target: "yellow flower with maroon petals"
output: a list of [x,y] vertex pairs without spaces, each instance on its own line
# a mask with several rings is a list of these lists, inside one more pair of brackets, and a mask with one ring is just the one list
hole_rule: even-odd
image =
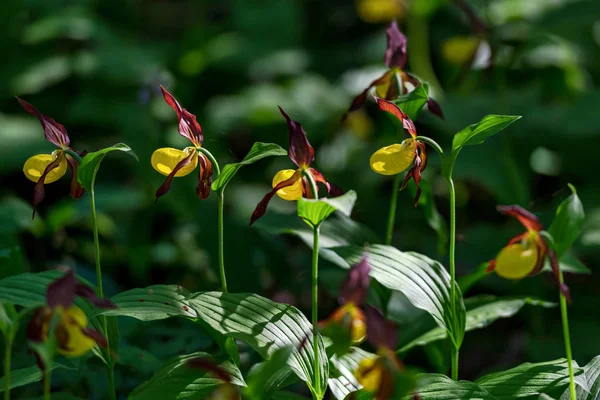
[[73,198],[79,198],[83,195],[84,191],[77,181],[77,168],[80,162],[72,156],[77,153],[70,146],[70,139],[64,126],[53,119],[43,114],[32,105],[25,101],[17,97],[18,102],[28,113],[37,117],[42,125],[46,139],[59,148],[50,154],[41,154],[35,155],[27,159],[23,167],[23,174],[30,180],[35,183],[33,204],[34,208],[33,213],[34,217],[37,205],[42,201],[45,195],[44,185],[55,182],[66,174],[67,169],[71,170],[71,188],[70,193]]
[[206,199],[210,193],[210,187],[212,182],[213,166],[211,161],[201,150],[203,139],[202,129],[195,116],[182,107],[174,97],[174,96],[161,86],[162,93],[167,104],[173,108],[177,115],[178,119],[178,130],[181,135],[189,140],[193,146],[189,146],[182,150],[173,148],[161,148],[154,151],[151,157],[151,165],[158,172],[167,177],[156,193],[156,200],[169,191],[173,178],[187,176],[200,165],[198,185],[196,189],[197,195],[202,199]]

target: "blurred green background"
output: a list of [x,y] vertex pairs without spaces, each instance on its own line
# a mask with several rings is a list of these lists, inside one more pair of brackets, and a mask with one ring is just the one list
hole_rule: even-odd
[[[277,104],[303,125],[317,151],[316,168],[344,190],[355,189],[359,199],[352,218],[364,225],[360,233],[376,241],[385,231],[392,180],[371,172],[368,162],[371,152],[406,136],[370,102],[343,124],[339,122],[353,97],[384,71],[385,27],[395,17],[408,38],[408,70],[428,81],[447,118],[443,121],[424,111],[416,122],[419,134],[432,137],[448,149],[453,133],[491,113],[523,115],[522,119],[483,145],[463,150],[455,169],[458,203],[457,267],[461,277],[495,255],[522,227],[495,212],[496,204],[521,204],[549,223],[559,202],[569,194],[567,183],[575,184],[588,214],[584,232],[572,253],[593,271],[600,260],[600,184],[598,156],[600,141],[600,2],[592,0],[332,0],[116,1],[14,0],[0,4],[0,184],[0,277],[69,265],[94,281],[93,250],[88,196],[76,201],[69,198],[67,177],[46,187],[46,196],[34,221],[30,220],[33,184],[20,171],[27,157],[55,150],[44,138],[39,122],[21,109],[13,96],[20,96],[67,127],[74,149],[93,151],[121,141],[131,146],[141,161],[114,153],[105,158],[96,186],[104,270],[108,294],[136,287],[167,283],[180,284],[192,291],[218,290],[215,196],[201,202],[194,194],[195,175],[175,179],[171,191],[154,205],[154,193],[165,178],[152,169],[149,160],[154,149],[167,146],[182,148],[187,144],[177,133],[176,115],[164,102],[158,88],[162,83],[200,121],[205,135],[204,145],[224,164],[241,160],[255,141],[274,142],[287,149],[287,129]],[[230,291],[258,293],[306,309],[310,307],[310,250],[293,235],[273,235],[267,228],[288,226],[295,204],[274,199],[262,224],[248,228],[250,215],[277,170],[293,167],[290,160],[269,158],[242,169],[227,189],[225,217],[226,263]],[[528,308],[511,319],[498,320],[492,327],[468,333],[461,354],[461,378],[473,379],[487,371],[513,366],[524,361],[544,361],[564,356],[558,309]],[[142,381],[168,356],[215,346],[193,324],[180,321],[146,324],[123,318],[118,383],[122,396]],[[582,365],[600,353],[599,276],[567,274],[574,302],[570,310],[575,359]],[[447,255],[439,250],[437,233],[429,227],[422,208],[413,208],[410,189],[400,193],[394,245],[402,250],[422,252],[447,264]],[[549,273],[514,283],[488,275],[467,294],[529,295],[556,302],[559,295]],[[56,372],[55,382],[81,395],[100,398],[104,387],[102,366],[90,360],[75,363],[79,370]],[[430,182],[439,213],[448,220],[448,193],[440,173],[440,158],[432,151],[425,178]],[[444,343],[410,351],[405,362],[430,371],[444,370]],[[336,305],[335,290],[342,271],[326,261],[322,263],[322,318]],[[33,364],[22,339],[14,359],[15,368]],[[409,322],[411,312],[395,297],[395,319]],[[21,394],[39,393],[39,387],[26,387]]]

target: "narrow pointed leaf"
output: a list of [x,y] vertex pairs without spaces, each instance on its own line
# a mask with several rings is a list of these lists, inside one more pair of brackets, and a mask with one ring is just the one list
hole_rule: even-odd
[[[360,261],[361,257],[365,254],[371,267],[371,276],[384,286],[390,289],[402,292],[414,306],[428,312],[439,326],[447,331],[454,344],[459,346],[462,342],[465,326],[465,307],[459,287],[456,285],[455,311],[451,309],[450,292],[450,276],[440,263],[420,254],[411,252],[402,252],[391,246],[375,245],[365,250],[363,247],[349,247],[335,248],[334,251],[352,265]],[[456,323],[452,322],[456,313]]]
[[[132,392],[129,397],[130,400],[179,399],[198,399],[207,397],[218,386],[224,383],[224,381],[214,376],[211,372],[204,370],[190,367],[187,363],[195,358],[207,358],[212,357],[208,354],[199,352],[177,357],[168,363],[154,374],[151,379],[143,383]],[[230,361],[213,359],[216,366],[231,376],[231,383],[238,386],[246,386],[240,370]]]
[[459,150],[464,146],[480,144],[484,142],[488,138],[498,133],[520,118],[522,116],[492,115],[487,115],[477,123],[471,125],[456,133],[453,139],[452,148],[452,152]]
[[78,168],[77,173],[77,180],[82,187],[88,191],[93,189],[95,178],[101,162],[108,152],[119,151],[125,152],[138,160],[137,155],[132,151],[130,147],[122,143],[120,143],[110,147],[86,154]]
[[552,236],[554,240],[554,248],[559,258],[562,257],[577,238],[581,234],[585,217],[584,209],[581,201],[578,196],[574,186],[568,185],[573,193],[559,205],[556,212],[556,216],[548,231]]
[[[423,374],[418,376],[418,381],[417,392],[421,400],[454,400],[458,399],[481,400],[500,400],[476,383],[468,381],[455,381],[444,375],[438,374]],[[413,396],[407,396],[403,400],[413,400]]]
[[302,198],[298,200],[298,216],[304,220],[308,224],[313,227],[317,227],[330,215],[334,212],[337,211],[348,217],[351,213],[357,198],[356,192],[351,190],[341,196],[332,198],[312,199],[308,199]]
[[[12,389],[23,386],[33,383],[41,381],[43,373],[37,365],[34,365],[29,367],[20,369],[15,369],[11,371],[10,388]],[[0,379],[0,393],[5,392],[5,376]],[[66,368],[65,366],[55,363],[51,365],[51,370],[58,368]]]
[[225,165],[219,176],[212,184],[212,190],[217,191],[223,189],[233,178],[238,171],[242,166],[251,164],[264,158],[272,156],[286,156],[288,151],[276,144],[257,142],[252,147],[248,153],[241,162],[229,164]]

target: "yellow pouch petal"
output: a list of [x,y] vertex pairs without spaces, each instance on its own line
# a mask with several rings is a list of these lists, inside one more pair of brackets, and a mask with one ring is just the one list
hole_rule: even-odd
[[59,346],[59,352],[64,355],[75,357],[83,355],[92,349],[96,342],[91,338],[83,333],[82,330],[87,327],[87,318],[84,312],[76,306],[71,306],[62,312],[61,319],[57,328],[57,332],[60,328],[66,335],[66,344]]
[[[192,151],[196,151],[193,147],[189,147],[182,151],[174,148],[162,148],[155,150],[151,157],[151,163],[154,169],[163,175],[168,176],[173,170],[179,162],[190,155]],[[192,161],[187,165],[179,170],[175,175],[175,177],[182,177],[194,171],[197,165],[198,161],[197,157],[194,157]]]
[[378,362],[379,358],[377,357],[373,357],[364,359],[360,362],[354,374],[358,382],[363,386],[365,390],[370,391],[377,391],[380,387],[382,380],[382,375],[381,366]]
[[[23,167],[23,171],[26,177],[30,180],[37,183],[48,165],[54,161],[59,154],[58,152],[54,152],[51,154],[40,154],[30,157],[25,163]],[[52,183],[61,178],[66,173],[67,167],[67,163],[66,158],[63,157],[59,165],[47,174],[44,180],[44,184]]]
[[[302,196],[302,179],[298,179],[295,183],[290,186],[280,189],[276,193],[279,197],[285,200],[292,201],[300,199]],[[278,184],[291,178],[297,170],[286,169],[278,172],[274,177],[272,183],[272,187],[275,188]]]
[[496,273],[500,276],[507,279],[520,279],[529,275],[534,269],[537,263],[538,253],[537,248],[533,246],[528,248],[524,247],[521,243],[517,243],[504,247],[500,252],[496,258],[495,269]]
[[409,168],[413,162],[415,157],[416,143],[414,139],[410,138],[405,140],[400,144],[395,144],[381,148],[372,155],[370,161],[371,169],[375,172],[382,175],[394,175],[402,172]]
[[371,23],[386,22],[398,18],[404,14],[401,0],[357,0],[356,6],[358,15],[365,21]]
[[462,65],[472,60],[474,54],[477,50],[480,44],[480,39],[476,37],[466,36],[456,36],[446,40],[442,46],[442,52],[445,58],[449,63],[457,65]]

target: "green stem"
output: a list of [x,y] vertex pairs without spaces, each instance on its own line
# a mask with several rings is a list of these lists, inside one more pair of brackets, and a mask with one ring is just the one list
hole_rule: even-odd
[[4,361],[4,377],[5,383],[4,400],[10,400],[11,368],[11,358],[13,339],[12,335],[9,331],[6,336],[5,354]]
[[[560,295],[560,302],[562,322],[566,354],[568,362],[568,367],[570,382],[570,400],[576,400],[576,390],[574,377],[572,355],[569,329],[568,318],[567,304],[566,299],[564,295],[561,290]],[[562,270],[559,269],[559,282],[562,287],[564,280]]]
[[219,269],[222,288],[222,292],[227,293],[228,289],[227,288],[224,259],[224,229],[223,225],[224,203],[224,188],[218,191],[218,253]]
[[[95,260],[97,283],[97,296],[104,299],[103,290],[103,284],[100,258],[100,250],[98,226],[96,209],[94,188],[92,187],[89,191],[93,230],[95,253]],[[108,322],[106,316],[100,316],[106,338],[107,346],[107,367],[108,373],[109,395],[112,400],[116,399],[116,391],[114,377],[114,363],[112,358],[108,328]]]
[[428,137],[424,136],[417,136],[416,135],[415,140],[424,142],[428,144],[435,149],[442,159],[443,159],[444,155],[444,153],[440,145],[434,140]]
[[397,205],[398,194],[402,180],[402,174],[396,174],[393,184],[392,194],[388,216],[388,220],[386,234],[385,245],[391,245],[393,236],[394,227]]
[[69,155],[74,159],[80,164],[81,164],[82,160],[82,158],[74,151],[70,149],[64,149],[64,152]]
[[44,400],[50,400],[51,398],[51,370],[50,368],[46,368],[46,370],[44,374]]
[[[456,197],[454,183],[450,175],[450,179],[447,179],[450,196],[450,227],[449,254],[450,276],[451,280],[450,285],[451,307],[453,319],[452,323],[455,325],[456,321],[456,304],[455,261],[456,221]],[[459,349],[457,345],[453,344],[452,357],[452,379],[458,380],[458,367]]]
[[313,244],[312,267],[312,314],[313,336],[314,367],[315,378],[314,387],[315,393],[321,388],[320,377],[320,364],[319,357],[318,334],[318,268],[319,234],[319,227],[313,227]]

